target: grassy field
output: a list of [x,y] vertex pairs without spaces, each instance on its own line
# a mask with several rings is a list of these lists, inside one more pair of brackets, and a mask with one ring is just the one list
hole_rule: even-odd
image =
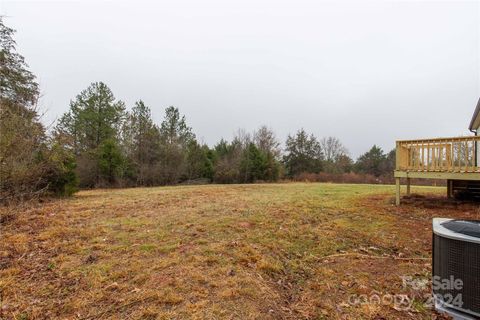
[[3,220],[1,230],[0,257],[1,319],[341,319],[429,319],[436,317],[428,307],[429,287],[405,284],[402,277],[425,282],[430,276],[431,217],[436,216],[479,218],[478,206],[441,200],[445,192],[443,188],[414,187],[413,192],[421,195],[408,200],[399,208],[392,205],[394,190],[391,186],[292,183],[256,185],[217,185],[82,191],[70,199],[52,200],[20,208],[2,208]]

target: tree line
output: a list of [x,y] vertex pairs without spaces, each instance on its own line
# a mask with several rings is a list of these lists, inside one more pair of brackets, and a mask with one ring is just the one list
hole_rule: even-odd
[[211,147],[199,141],[185,118],[175,106],[166,107],[162,122],[157,125],[152,119],[150,107],[140,99],[130,110],[121,100],[116,99],[112,91],[105,83],[95,82],[76,96],[70,103],[69,109],[49,132],[40,121],[37,104],[40,91],[34,75],[29,70],[24,58],[16,52],[13,30],[5,26],[0,19],[1,62],[0,75],[0,119],[1,123],[0,150],[1,177],[0,188],[2,199],[19,198],[47,192],[68,195],[79,188],[138,186],[150,186],[183,183],[249,183],[261,181],[277,181],[284,178],[298,179],[308,174],[309,179],[318,179],[322,173],[337,176],[347,174],[367,175],[379,180],[392,175],[394,160],[394,151],[385,154],[381,148],[374,146],[355,161],[349,156],[349,152],[339,139],[332,137],[318,138],[302,129],[288,136],[283,148],[274,131],[263,125],[252,133],[239,129],[231,141],[223,139]]
[[287,137],[283,151],[273,129],[263,126],[251,133],[239,129],[231,141],[222,139],[212,147],[200,143],[178,108],[171,106],[165,109],[163,121],[158,125],[152,120],[150,108],[141,100],[137,101],[130,111],[126,109],[125,104],[115,98],[112,92],[106,84],[100,82],[92,84],[78,95],[70,104],[70,110],[61,117],[53,133],[53,138],[74,156],[79,187],[138,186],[152,186],[197,181],[221,183],[250,183],[260,181],[276,181],[283,177],[294,178],[303,173],[317,173],[324,172],[335,174],[354,172],[368,174],[378,177],[393,171],[393,153],[386,154],[376,145],[355,162],[349,157],[347,148],[336,137],[328,137],[320,139],[302,129]]

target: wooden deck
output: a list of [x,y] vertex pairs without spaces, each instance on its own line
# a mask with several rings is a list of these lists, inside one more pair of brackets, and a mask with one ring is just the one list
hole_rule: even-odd
[[432,139],[408,140],[401,140],[396,142],[396,168],[394,174],[396,181],[396,200],[397,206],[400,202],[400,178],[407,178],[407,194],[410,194],[410,178],[440,179],[451,180],[480,180],[480,164],[477,160],[478,156],[478,148],[480,140],[480,136],[468,136],[466,137],[436,138]]

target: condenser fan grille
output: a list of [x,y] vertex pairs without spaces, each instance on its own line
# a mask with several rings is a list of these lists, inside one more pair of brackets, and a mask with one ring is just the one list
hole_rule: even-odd
[[452,283],[448,282],[449,285],[440,285],[434,281],[433,286],[434,294],[448,304],[452,301],[445,301],[453,299],[460,294],[461,299],[463,303],[460,309],[457,304],[454,308],[479,316],[480,314],[480,243],[471,242],[448,238],[434,233],[433,240],[433,271],[434,279],[446,280],[459,279],[463,282],[459,289],[459,287],[452,286]]

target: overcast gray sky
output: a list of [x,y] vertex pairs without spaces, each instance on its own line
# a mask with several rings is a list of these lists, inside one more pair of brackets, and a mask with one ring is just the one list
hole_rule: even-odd
[[0,1],[0,14],[6,15],[5,23],[17,30],[18,51],[25,56],[32,70],[38,77],[42,91],[41,108],[47,111],[45,122],[53,121],[68,109],[69,101],[93,81],[103,81],[110,86],[116,97],[126,102],[130,108],[137,99],[142,99],[151,107],[155,122],[161,122],[165,106],[175,105],[184,113],[199,138],[211,145],[223,137],[230,139],[238,128],[252,130],[263,124],[273,128],[283,143],[286,136],[302,127],[319,137],[331,135],[339,137],[355,157],[376,143],[387,150],[393,148],[395,139],[420,138],[468,134],[467,127],[480,93],[480,5],[478,1],[463,2],[365,1],[345,2],[254,0],[230,1],[64,1]]

